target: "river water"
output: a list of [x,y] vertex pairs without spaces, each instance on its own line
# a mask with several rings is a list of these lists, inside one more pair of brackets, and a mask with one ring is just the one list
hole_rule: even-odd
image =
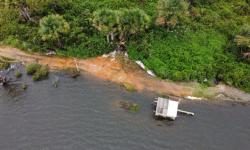
[[[235,150],[237,149],[246,150],[250,149],[250,105],[230,102],[219,102],[183,101],[180,106],[183,109],[191,111],[195,113],[196,117],[179,116],[176,121],[163,121],[155,120],[152,116],[152,110],[151,103],[157,95],[148,92],[134,93],[128,92],[118,85],[91,77],[90,75],[86,74],[76,79],[69,78],[59,73],[49,75],[51,77],[47,80],[36,82],[32,82],[30,77],[24,75],[21,80],[28,84],[28,89],[15,95],[7,89],[0,88],[0,150],[81,150],[85,149],[90,150],[165,150],[169,149],[194,150]],[[137,112],[130,112],[116,106],[116,102],[120,100],[139,103],[141,109]],[[56,75],[60,79],[58,88],[53,87],[52,83]]]

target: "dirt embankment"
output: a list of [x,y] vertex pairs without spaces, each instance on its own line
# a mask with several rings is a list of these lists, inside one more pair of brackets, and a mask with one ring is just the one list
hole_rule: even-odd
[[[132,86],[137,90],[147,90],[155,92],[163,95],[165,94],[179,97],[203,95],[209,95],[210,97],[214,97],[219,94],[225,95],[234,99],[248,101],[250,100],[250,95],[242,92],[233,88],[228,87],[223,85],[219,85],[216,87],[209,88],[205,90],[198,89],[198,84],[190,83],[176,83],[151,77],[138,67],[134,65],[125,65],[119,61],[115,59],[107,57],[99,57],[82,60],[82,59],[67,58],[43,56],[38,54],[30,54],[14,48],[4,47],[0,47],[0,56],[8,57],[26,63],[37,63],[41,64],[46,65],[53,69],[62,69],[76,67],[76,64],[80,70],[88,72],[93,75],[97,77],[102,79],[107,80],[120,84],[128,84]],[[226,97],[220,96],[224,98]]]

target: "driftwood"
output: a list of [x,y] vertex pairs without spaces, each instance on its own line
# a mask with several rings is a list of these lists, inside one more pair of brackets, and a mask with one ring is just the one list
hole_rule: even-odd
[[8,81],[7,77],[0,75],[0,85],[2,86],[6,86],[8,84],[9,80]]

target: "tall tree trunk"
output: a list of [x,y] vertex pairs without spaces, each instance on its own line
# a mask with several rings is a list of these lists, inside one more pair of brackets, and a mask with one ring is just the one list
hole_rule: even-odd
[[63,49],[63,45],[60,39],[58,39],[57,42],[57,47],[61,49],[62,47]]

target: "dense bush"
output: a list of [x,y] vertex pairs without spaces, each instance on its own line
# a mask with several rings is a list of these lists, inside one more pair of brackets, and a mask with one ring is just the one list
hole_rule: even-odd
[[22,73],[20,71],[16,71],[15,73],[15,77],[18,78],[22,77]]
[[183,0],[160,0],[158,1],[157,10],[158,16],[157,20],[157,24],[166,26],[171,29],[171,28],[175,28],[176,25],[180,23],[181,19],[182,18],[188,15],[189,13],[188,8],[189,10],[189,4],[187,1]]
[[204,31],[195,31],[188,30],[181,32],[166,32],[162,34],[163,30],[155,30],[144,37],[141,42],[130,42],[129,50],[129,54],[132,59],[139,59],[143,61],[148,68],[153,70],[159,77],[166,79],[171,79],[177,81],[196,81],[207,84],[211,84],[215,81],[222,81],[230,85],[233,85],[250,92],[250,85],[248,81],[246,81],[250,75],[250,66],[246,64],[237,61],[237,57],[229,52],[225,51],[225,49],[229,42],[225,35],[212,30]]
[[34,74],[32,77],[33,81],[37,81],[47,78],[49,73],[49,69],[48,66],[41,66]]
[[33,64],[28,64],[26,67],[26,71],[28,75],[32,75],[36,73],[41,67],[41,65],[40,64],[32,63]]
[[41,80],[47,78],[49,73],[49,69],[48,66],[44,66],[39,64],[33,63],[35,64],[28,64],[26,67],[26,71],[28,75],[32,75],[33,82],[34,81],[36,81]]

